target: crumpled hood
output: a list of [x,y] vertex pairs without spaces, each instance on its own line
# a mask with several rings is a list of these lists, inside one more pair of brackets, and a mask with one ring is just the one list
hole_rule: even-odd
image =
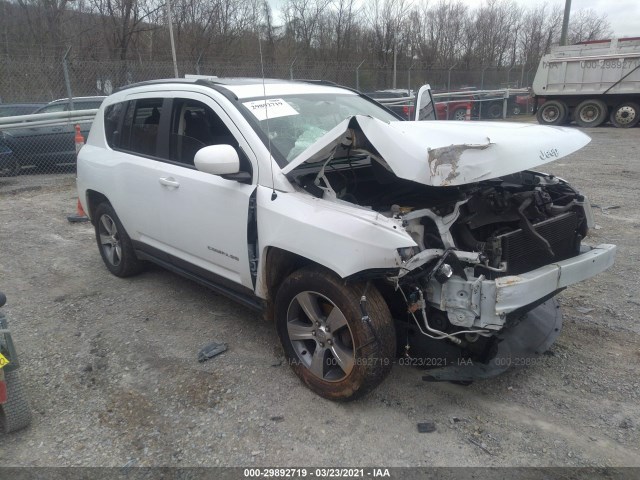
[[400,121],[387,123],[371,117],[358,115],[346,119],[307,148],[283,169],[283,173],[287,174],[305,162],[309,163],[326,161],[338,144],[351,145],[357,148],[363,143],[360,137],[364,136],[397,177],[433,186],[451,186],[467,184],[506,175],[533,168],[571,154],[590,142],[590,137],[576,129],[523,123],[493,122],[417,121]]

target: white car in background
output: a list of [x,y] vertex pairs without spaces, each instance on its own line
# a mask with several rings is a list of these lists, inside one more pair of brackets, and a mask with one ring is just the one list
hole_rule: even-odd
[[[561,313],[552,297],[567,286],[596,275],[614,264],[614,245],[588,246],[582,243],[593,223],[588,200],[562,179],[529,170],[572,153],[590,141],[581,131],[532,125],[470,122],[406,121],[355,91],[322,82],[293,82],[277,80],[199,78],[147,82],[122,88],[104,101],[78,159],[78,194],[92,221],[102,259],[113,274],[124,277],[141,271],[144,261],[152,261],[263,312],[274,321],[289,363],[304,383],[319,395],[336,400],[354,400],[380,384],[396,362],[430,368],[429,379],[467,381],[497,374],[519,358],[544,352],[561,331]],[[429,90],[423,87],[418,96],[416,117],[429,119],[433,106]]]

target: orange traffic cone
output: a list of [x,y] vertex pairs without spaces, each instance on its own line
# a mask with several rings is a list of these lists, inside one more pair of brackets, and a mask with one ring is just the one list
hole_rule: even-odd
[[69,215],[67,218],[69,222],[76,223],[85,222],[89,221],[89,219],[82,207],[80,200],[78,198],[77,203],[77,209],[76,214]]
[[84,144],[84,138],[81,132],[80,125],[76,123],[75,128],[75,145],[76,155],[77,155]]
[[[76,223],[85,222],[89,221],[89,219],[82,207],[80,200],[78,198],[77,205],[76,214],[70,215],[67,218],[69,222]],[[82,135],[79,124],[75,124],[75,138],[76,156],[84,144],[84,138]]]

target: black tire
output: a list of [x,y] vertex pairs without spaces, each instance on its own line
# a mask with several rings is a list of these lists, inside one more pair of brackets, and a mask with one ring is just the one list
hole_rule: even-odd
[[519,115],[523,113],[521,107],[522,106],[515,104],[512,108],[512,114],[515,116]]
[[603,101],[596,99],[588,99],[581,102],[575,109],[573,115],[574,120],[579,126],[587,128],[592,127],[597,127],[606,121],[608,114],[608,110],[607,106]]
[[555,100],[550,100],[541,105],[538,109],[536,116],[538,123],[545,125],[561,125],[565,124],[568,117],[568,109],[566,105],[563,101]]
[[466,109],[464,108],[459,108],[455,110],[454,111],[451,117],[452,120],[461,121],[467,120],[466,119]]
[[112,206],[109,203],[105,202],[98,205],[95,211],[94,217],[95,219],[94,224],[97,244],[102,258],[108,270],[113,274],[119,277],[126,277],[134,275],[140,272],[144,265],[136,256],[131,240],[119,219]]
[[32,417],[28,401],[17,370],[4,373],[7,390],[7,402],[0,406],[0,427],[4,433],[9,433],[17,431],[27,427],[31,422]]
[[503,114],[503,105],[499,103],[492,103],[488,106],[487,113],[487,117],[491,119],[498,119],[502,118]]
[[631,128],[637,125],[640,120],[640,108],[638,104],[631,102],[625,102],[612,109],[610,116],[610,121],[616,128]]
[[[287,358],[294,372],[312,391],[325,398],[338,401],[350,401],[361,397],[379,385],[390,371],[395,357],[396,342],[393,321],[387,305],[379,291],[372,285],[367,286],[362,283],[346,284],[332,273],[319,267],[306,267],[291,274],[283,283],[277,293],[275,301],[275,318],[277,330]],[[363,319],[360,303],[362,295],[366,295],[366,309],[369,319]]]

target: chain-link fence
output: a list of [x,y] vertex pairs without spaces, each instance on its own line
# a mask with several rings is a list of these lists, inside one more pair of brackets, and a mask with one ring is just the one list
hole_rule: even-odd
[[[22,60],[5,58],[0,60],[0,103],[47,102],[63,97],[76,96],[108,95],[121,86],[150,79],[169,78],[175,76],[172,62],[128,61],[81,61],[63,58],[58,59]],[[308,62],[295,58],[288,63],[264,63],[264,73],[266,77],[292,79],[318,79],[331,81],[366,92],[393,88],[413,90],[428,82],[435,91],[449,91],[467,87],[474,87],[479,89],[522,88],[530,85],[536,71],[518,66],[507,68],[486,67],[474,69],[461,69],[454,66],[426,66],[422,65],[398,67],[394,74],[393,66],[368,65],[364,62]],[[259,59],[242,59],[233,62],[203,63],[186,61],[177,64],[179,75],[192,74],[213,75],[223,77],[262,77],[262,69]]]
[[[173,77],[174,67],[171,62],[144,62],[74,61],[64,58],[36,61],[0,60],[0,117],[38,113],[52,114],[48,116],[24,117],[8,124],[0,118],[0,176],[12,176],[29,174],[75,172],[76,132],[75,125],[80,124],[80,133],[85,139],[91,127],[92,116],[74,116],[68,112],[93,110],[98,108],[104,97],[122,86],[146,80]],[[305,62],[294,59],[289,64],[265,63],[264,76],[274,78],[328,80],[366,92],[395,88],[411,92],[424,83],[430,83],[434,91],[446,92],[467,87],[482,89],[528,86],[532,72],[521,69],[500,70],[485,68],[478,70],[463,71],[452,68],[401,68],[394,73],[390,67],[371,67],[363,63]],[[197,62],[183,62],[178,64],[179,74],[199,74],[223,77],[259,77],[263,75],[260,61],[245,61],[231,63],[201,64]],[[453,103],[456,99],[439,98],[438,102],[446,102],[444,113],[440,112],[440,118],[465,119],[463,107]],[[491,104],[477,101],[470,118],[486,118]],[[494,118],[503,117],[502,94],[497,94]],[[525,104],[515,105],[507,113],[527,113],[530,103],[527,99]],[[67,111],[67,116],[53,114]]]

